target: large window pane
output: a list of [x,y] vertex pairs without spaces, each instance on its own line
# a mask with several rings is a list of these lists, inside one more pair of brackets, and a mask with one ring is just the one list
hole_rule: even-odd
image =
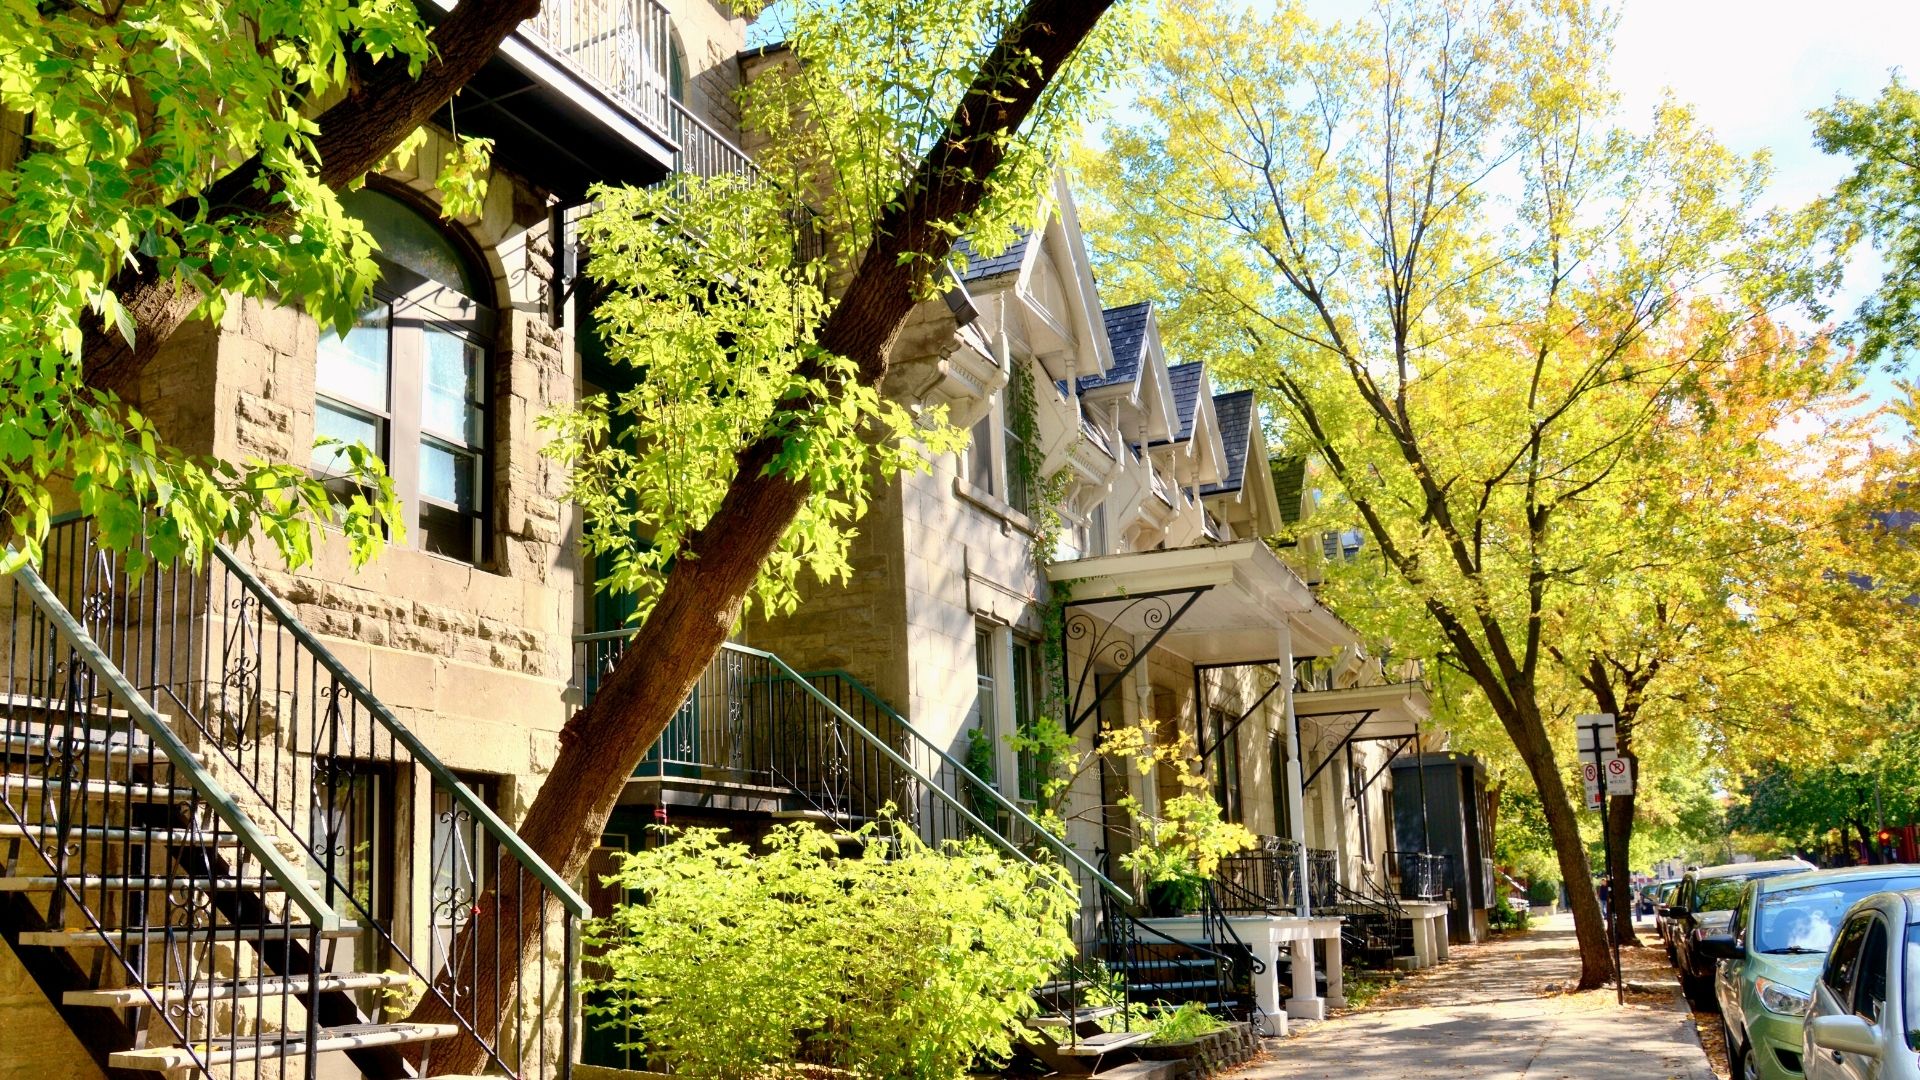
[[477,375],[479,368],[478,350],[461,337],[444,330],[429,328],[425,330],[425,359],[422,392],[422,425],[424,429],[470,445],[480,442],[480,411],[476,404],[480,399]]
[[[346,444],[360,443],[384,459],[385,451],[381,422],[377,418],[322,400],[316,402],[315,423],[316,438],[330,438]],[[312,465],[316,470],[329,474],[345,472],[348,463],[343,448],[337,445],[320,445],[316,442],[312,455]]]
[[475,504],[475,455],[450,449],[427,440],[421,446],[420,492],[423,497],[441,502],[463,511],[471,511]]
[[320,338],[317,352],[316,389],[322,394],[384,412],[390,407],[390,317],[386,304],[377,304],[361,313],[354,327],[345,334],[327,333]]

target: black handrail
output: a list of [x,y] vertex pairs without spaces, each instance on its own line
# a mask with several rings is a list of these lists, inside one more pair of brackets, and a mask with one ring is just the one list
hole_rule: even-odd
[[[54,589],[153,708],[196,731],[215,764],[249,797],[256,819],[305,851],[326,901],[350,915],[360,930],[351,962],[399,970],[448,1011],[457,1030],[484,1049],[491,1067],[518,1078],[570,1075],[579,922],[588,912],[586,902],[433,753],[232,553],[217,545],[204,566],[156,565],[140,550],[141,573],[131,573],[127,557],[99,545],[88,518],[57,523],[44,546],[43,572]],[[398,841],[386,830],[408,819],[431,823],[431,833],[396,855]],[[398,1010],[391,998],[367,991],[358,996],[362,1013]],[[541,913],[537,927],[526,922],[529,907]],[[559,1032],[550,1032],[545,1019],[557,1013]],[[502,902],[483,910],[489,891]]]

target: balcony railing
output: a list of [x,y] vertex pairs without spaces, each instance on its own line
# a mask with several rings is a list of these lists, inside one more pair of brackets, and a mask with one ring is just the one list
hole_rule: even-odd
[[1223,909],[1230,914],[1299,914],[1301,897],[1301,873],[1304,866],[1308,888],[1306,898],[1311,911],[1331,907],[1339,900],[1337,853],[1309,847],[1302,858],[1301,850],[1291,839],[1280,837],[1263,837],[1260,848],[1221,859],[1213,884]]
[[537,15],[523,23],[519,32],[586,82],[628,108],[661,133],[671,132],[672,117],[668,72],[670,60],[670,19],[667,9],[655,0],[544,0]]
[[1386,857],[1388,877],[1399,880],[1399,898],[1418,901],[1444,901],[1446,894],[1445,872],[1446,868],[1446,856],[1422,852],[1388,851]]

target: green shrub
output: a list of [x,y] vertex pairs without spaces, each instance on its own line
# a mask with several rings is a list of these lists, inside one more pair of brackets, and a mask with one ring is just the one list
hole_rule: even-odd
[[1544,907],[1557,904],[1559,896],[1559,881],[1540,878],[1536,878],[1530,885],[1528,891],[1528,898],[1531,904],[1537,907]]
[[1162,1006],[1160,1012],[1147,1021],[1153,1032],[1148,1042],[1154,1044],[1170,1044],[1190,1041],[1226,1028],[1227,1024],[1213,1015],[1199,1002],[1188,1002],[1173,1008]]
[[1511,906],[1506,896],[1502,895],[1498,899],[1495,906],[1489,911],[1489,926],[1493,931],[1514,930],[1523,931],[1530,928],[1530,914],[1525,911],[1518,911]]
[[724,841],[716,830],[667,831],[663,846],[629,855],[612,881],[644,898],[590,924],[587,938],[605,975],[590,986],[602,1002],[588,1010],[595,1024],[631,1030],[633,1048],[684,1077],[747,1078],[793,1064],[825,1065],[866,1077],[945,1080],[962,1075],[975,1058],[1007,1055],[1011,1027],[1037,1007],[1031,995],[1073,952],[1067,922],[1078,906],[1063,872],[1006,858],[977,840],[933,851],[903,829],[869,827],[863,856],[841,858],[827,834],[803,823],[774,830],[761,853]]

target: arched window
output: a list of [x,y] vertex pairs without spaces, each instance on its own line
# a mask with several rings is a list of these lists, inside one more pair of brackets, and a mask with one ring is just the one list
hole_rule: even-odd
[[[477,564],[487,557],[486,507],[490,487],[488,369],[496,313],[477,298],[490,292],[474,260],[429,216],[395,195],[367,188],[340,197],[346,211],[361,220],[379,245],[380,282],[350,332],[323,334],[316,359],[315,435],[367,446],[385,461],[401,501],[409,546]],[[323,474],[337,472],[337,448],[316,446],[312,465]]]

